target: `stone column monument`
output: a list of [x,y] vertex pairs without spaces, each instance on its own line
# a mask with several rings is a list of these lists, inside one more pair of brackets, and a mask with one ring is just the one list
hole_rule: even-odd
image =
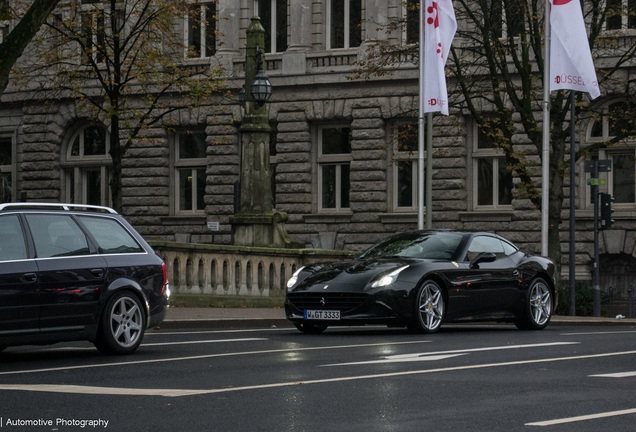
[[247,31],[244,96],[244,113],[240,129],[241,137],[241,162],[239,192],[239,211],[231,219],[234,244],[242,246],[281,247],[289,246],[290,242],[284,227],[288,215],[274,210],[271,188],[269,150],[271,129],[269,125],[267,100],[271,94],[271,85],[265,73],[264,48],[265,31],[258,17],[253,17]]

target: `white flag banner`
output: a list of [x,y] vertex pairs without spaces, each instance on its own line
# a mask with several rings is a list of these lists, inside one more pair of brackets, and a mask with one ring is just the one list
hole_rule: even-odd
[[550,82],[549,87],[550,91],[565,89],[587,92],[593,100],[600,95],[600,91],[590,49],[580,2],[579,0],[550,0],[551,4],[550,19],[551,34],[550,43]]
[[420,69],[420,84],[422,88],[422,96],[423,112],[440,112],[448,116],[448,98],[445,75],[445,66],[451,46],[457,27],[454,10],[451,0],[423,0],[420,6],[424,8],[423,12],[424,40],[424,50],[422,62]]

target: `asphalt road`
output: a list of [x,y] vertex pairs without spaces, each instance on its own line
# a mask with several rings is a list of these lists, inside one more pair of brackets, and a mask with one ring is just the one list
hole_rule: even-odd
[[304,335],[289,327],[224,330],[188,329],[168,329],[149,331],[141,348],[133,356],[104,357],[87,343],[60,344],[49,347],[12,347],[0,355],[0,431],[82,431],[87,430],[128,431],[311,431],[485,431],[633,432],[636,421],[636,326],[577,326],[557,325],[538,332],[524,332],[507,325],[446,326],[436,335],[415,335],[401,329],[371,328],[330,329],[322,335]]

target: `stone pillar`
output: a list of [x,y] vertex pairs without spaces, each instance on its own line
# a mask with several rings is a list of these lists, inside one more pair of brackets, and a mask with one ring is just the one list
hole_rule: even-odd
[[222,18],[217,20],[217,28],[220,34],[219,39],[221,43],[218,46],[217,55],[222,54],[228,54],[235,55],[239,53],[240,25],[240,10],[237,0],[218,0],[217,7],[217,16]]
[[312,0],[295,0],[290,3],[290,45],[288,49],[282,56],[283,74],[288,75],[301,75],[306,73],[306,52],[311,51],[312,19]]
[[265,62],[263,57],[264,39],[265,32],[258,17],[253,17],[247,31],[245,74],[245,107],[242,124],[240,128],[241,136],[240,196],[238,213],[231,218],[233,229],[233,241],[235,245],[246,246],[274,246],[283,247],[289,244],[283,225],[287,218],[285,214],[275,212],[273,208],[271,188],[269,149],[271,128],[269,124],[267,103],[259,104],[253,99],[251,90],[258,70],[264,71]]
[[365,39],[362,43],[372,43],[381,40],[387,39],[386,28],[389,22],[388,17],[388,2],[385,0],[367,0],[365,4],[366,11],[365,18],[363,18],[364,31]]
[[239,54],[240,19],[239,6],[237,0],[218,0],[217,7],[217,17],[224,17],[217,20],[217,28],[219,32],[218,38],[220,43],[217,43],[217,51],[215,56],[219,61],[222,67],[231,73],[233,66],[233,57]]
[[308,51],[311,47],[312,23],[312,0],[295,0],[290,3],[290,26],[291,30],[290,35],[290,45],[288,50],[294,51]]

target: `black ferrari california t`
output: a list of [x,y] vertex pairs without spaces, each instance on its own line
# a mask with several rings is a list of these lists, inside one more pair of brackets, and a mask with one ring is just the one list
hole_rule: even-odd
[[468,320],[511,321],[520,329],[537,330],[546,328],[556,304],[555,265],[549,258],[533,255],[522,251],[509,241],[494,233],[432,230],[400,233],[376,244],[360,255],[347,261],[306,266],[297,270],[288,282],[285,305],[286,317],[303,333],[319,333],[333,325],[353,325],[376,324],[407,327],[415,331],[429,333],[436,332],[443,323]]

